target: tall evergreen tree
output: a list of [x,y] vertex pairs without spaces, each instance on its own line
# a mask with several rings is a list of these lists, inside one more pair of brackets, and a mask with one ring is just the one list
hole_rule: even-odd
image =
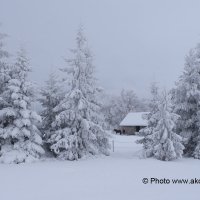
[[49,141],[52,145],[51,148],[56,155],[62,159],[75,160],[89,154],[91,155],[100,154],[102,153],[108,155],[109,142],[105,131],[102,126],[102,120],[100,114],[100,110],[101,106],[98,100],[98,95],[99,89],[96,85],[96,80],[94,76],[94,72],[95,68],[93,64],[93,58],[87,44],[86,38],[84,37],[82,28],[80,28],[77,35],[76,40],[76,49],[72,49],[73,58],[66,60],[69,66],[63,69],[68,75],[68,79],[70,88],[69,92],[66,94],[64,99],[54,110],[55,112],[59,112],[54,123],[53,122],[53,127],[55,130]]
[[43,108],[42,113],[41,111],[42,121],[43,121],[41,129],[43,134],[43,139],[45,143],[48,150],[50,150],[50,147],[48,141],[50,139],[52,131],[52,124],[55,120],[55,118],[58,113],[54,111],[54,109],[60,102],[64,97],[64,95],[61,84],[60,83],[58,80],[58,77],[53,73],[52,72],[49,76],[49,78],[46,82],[46,84],[41,90],[41,97],[39,100]]
[[164,93],[159,103],[159,108],[154,117],[157,119],[157,123],[155,128],[153,129],[153,133],[149,137],[152,141],[153,153],[153,157],[154,155],[157,159],[167,161],[176,159],[182,157],[184,147],[181,143],[182,139],[181,136],[177,135],[175,132],[175,124],[179,116],[172,112],[172,107],[168,98],[168,94]]
[[173,98],[174,110],[180,117],[177,122],[176,132],[181,135],[184,139],[185,150],[184,151],[185,155],[194,157],[200,159],[200,147],[199,149],[200,143],[200,104],[200,43],[195,48],[191,50],[185,61],[185,65],[184,72],[177,83],[176,88],[172,90]]
[[1,84],[0,91],[0,109],[1,109],[5,106],[6,102],[5,101],[2,97],[2,93],[4,92],[8,82],[10,78],[10,65],[8,63],[8,59],[9,55],[8,50],[7,52],[4,48],[4,39],[8,36],[5,34],[0,33],[0,86]]
[[17,60],[11,71],[11,78],[9,81],[5,91],[3,93],[3,97],[6,101],[8,103],[7,107],[3,108],[0,113],[0,118],[2,121],[4,126],[0,128],[0,138],[2,138],[4,142],[1,149],[0,154],[0,162],[13,163],[29,162],[38,158],[45,152],[42,147],[42,140],[38,129],[36,123],[41,121],[41,117],[35,112],[31,110],[31,105],[33,97],[32,85],[27,79],[28,74],[30,71],[28,60],[25,55],[23,50],[20,50],[17,57]]
[[[0,87],[0,113],[1,113],[3,108],[4,108],[9,105],[3,97],[3,93],[6,89],[8,82],[10,79],[10,65],[8,63],[9,52],[4,49],[4,39],[8,36],[5,34],[0,33]],[[0,127],[1,129],[4,128],[5,124],[4,125],[3,119],[0,118]],[[0,148],[1,150],[1,146],[4,142],[4,139],[0,137]]]
[[158,107],[159,103],[159,89],[156,83],[152,83],[151,88],[151,100],[149,104],[150,111],[148,115],[143,116],[148,123],[147,127],[140,130],[138,134],[138,135],[144,137],[141,139],[136,141],[136,143],[143,144],[143,157],[149,157],[153,155],[153,142],[151,136],[153,133],[158,122],[158,118],[156,116],[159,109]]

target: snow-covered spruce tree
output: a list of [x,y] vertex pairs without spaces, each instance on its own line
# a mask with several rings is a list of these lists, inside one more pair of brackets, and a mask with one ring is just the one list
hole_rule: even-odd
[[8,82],[10,78],[10,65],[8,64],[8,60],[9,54],[4,48],[4,40],[6,36],[6,34],[4,34],[0,33],[0,86],[1,84],[0,91],[0,109],[1,109],[5,106],[6,102],[2,99],[2,93],[4,92]]
[[152,135],[148,136],[150,137],[152,141],[153,151],[153,156],[159,160],[168,161],[183,157],[182,156],[184,147],[181,143],[182,138],[174,132],[175,130],[175,124],[179,116],[176,114],[172,112],[172,108],[171,104],[169,100],[169,96],[164,92],[159,102],[159,109],[157,113],[153,116],[157,119],[157,124],[153,131]]
[[[0,112],[1,114],[1,110],[7,106],[9,105],[3,97],[3,93],[6,89],[8,82],[10,79],[10,65],[8,63],[9,54],[4,48],[4,40],[6,36],[6,34],[4,34],[0,33],[0,86],[1,84],[0,91]],[[0,117],[0,128],[3,128],[4,126],[3,120]],[[0,138],[0,147],[1,149],[1,145],[4,143],[4,139],[2,138]]]
[[32,87],[31,83],[27,81],[27,75],[30,70],[28,61],[25,55],[23,50],[19,50],[16,62],[13,67],[11,73],[11,78],[8,83],[6,90],[3,94],[3,97],[8,103],[7,107],[3,108],[0,113],[0,118],[2,121],[3,127],[0,128],[0,136],[4,141],[1,148],[0,155],[0,161],[7,163],[15,163],[30,162],[39,158],[44,152],[42,145],[42,141],[39,130],[36,125],[37,122],[41,121],[41,118],[36,112],[32,111],[31,106],[33,95]]
[[180,117],[177,122],[176,131],[178,134],[182,136],[184,140],[184,144],[185,148],[184,153],[187,156],[192,156],[196,158],[200,159],[200,43],[195,47],[197,48],[192,49],[186,58],[184,72],[177,83],[176,88],[172,90],[173,101],[174,107],[174,112],[181,116]]
[[40,99],[39,97],[39,102],[40,102],[43,108],[42,113],[41,111],[42,121],[42,125],[41,130],[43,134],[43,140],[46,145],[44,146],[48,149],[46,150],[50,150],[50,145],[48,142],[48,141],[50,138],[52,131],[52,124],[55,120],[55,118],[58,113],[54,111],[54,109],[61,101],[64,97],[62,86],[58,80],[58,77],[53,73],[52,72],[49,76],[49,78],[46,82],[46,85],[42,88],[40,93],[41,95]]
[[70,86],[70,90],[65,96],[64,100],[53,110],[60,113],[56,117],[55,121],[51,126],[56,130],[49,140],[51,144],[51,148],[57,157],[64,159],[71,160],[76,160],[86,155],[90,155],[103,154],[108,155],[109,142],[105,131],[102,127],[102,119],[100,113],[100,104],[98,100],[98,94],[99,90],[96,84],[96,80],[94,76],[94,72],[95,68],[92,62],[93,61],[91,53],[87,45],[87,42],[83,34],[82,28],[80,28],[77,35],[76,42],[77,48],[72,50],[73,58],[66,60],[69,66],[62,70],[68,74],[68,83]]
[[148,126],[147,127],[140,130],[138,134],[139,136],[144,137],[141,139],[136,141],[136,143],[141,144],[143,144],[143,155],[142,155],[144,158],[153,156],[153,142],[151,136],[153,133],[157,125],[159,119],[156,117],[159,109],[158,107],[159,103],[159,89],[156,83],[152,83],[151,86],[151,99],[149,105],[150,111],[148,115],[143,116],[147,121],[148,122]]

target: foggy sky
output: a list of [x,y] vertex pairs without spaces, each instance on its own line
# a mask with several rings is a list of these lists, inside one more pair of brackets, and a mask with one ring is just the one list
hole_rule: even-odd
[[139,96],[144,97],[148,94],[150,83],[154,81],[160,82],[162,87],[171,88],[183,70],[184,58],[190,48],[194,47],[200,40],[200,28],[199,24],[200,14],[200,0],[91,0],[0,0],[0,21],[2,24],[0,32],[8,33],[7,48],[13,55],[21,44],[26,48],[31,61],[33,72],[31,76],[32,80],[42,83],[47,79],[49,73],[66,65],[62,58],[70,56],[69,49],[75,47],[75,38],[77,30],[80,24],[84,25],[89,44],[95,56],[95,64],[97,68],[97,74],[100,84],[107,91],[113,93],[119,92],[122,88],[129,89],[133,89]]

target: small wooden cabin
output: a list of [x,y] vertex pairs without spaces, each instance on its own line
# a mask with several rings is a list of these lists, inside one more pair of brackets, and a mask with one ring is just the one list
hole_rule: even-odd
[[120,126],[121,134],[128,135],[135,135],[135,133],[141,131],[139,130],[147,126],[147,121],[144,116],[149,114],[149,112],[130,112],[132,113],[128,113],[126,117],[124,118],[120,124]]

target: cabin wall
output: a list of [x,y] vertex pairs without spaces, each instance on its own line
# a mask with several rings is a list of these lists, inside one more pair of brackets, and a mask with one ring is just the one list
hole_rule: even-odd
[[123,135],[135,135],[136,129],[136,127],[130,126],[122,126],[121,128],[120,126],[121,132]]
[[121,126],[120,128],[122,135],[134,135],[137,133],[135,132],[139,132],[137,131],[142,129],[143,128],[145,127],[143,126]]

